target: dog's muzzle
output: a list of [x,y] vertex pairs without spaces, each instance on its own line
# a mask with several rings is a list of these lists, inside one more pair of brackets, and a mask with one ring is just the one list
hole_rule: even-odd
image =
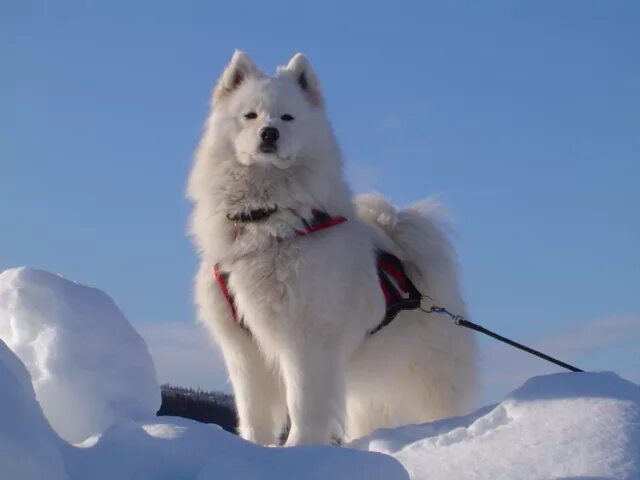
[[277,143],[276,143],[279,138],[279,130],[274,127],[265,127],[261,129],[259,134],[261,139],[261,143],[258,149],[263,153],[277,153]]

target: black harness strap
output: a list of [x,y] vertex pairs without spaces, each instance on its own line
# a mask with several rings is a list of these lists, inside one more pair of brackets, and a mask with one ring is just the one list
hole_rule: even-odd
[[388,326],[402,310],[413,310],[420,307],[421,299],[421,294],[406,274],[402,262],[393,254],[378,249],[377,254],[377,269],[381,288],[385,297],[386,305],[386,312],[382,322],[368,333],[373,334]]

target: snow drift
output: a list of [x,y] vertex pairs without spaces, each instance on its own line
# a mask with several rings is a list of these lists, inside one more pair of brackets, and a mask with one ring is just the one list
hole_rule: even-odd
[[640,479],[640,387],[624,380],[612,373],[563,373],[532,378],[498,405],[484,408],[468,416],[445,420],[429,424],[377,431],[370,437],[354,441],[353,447],[390,454],[399,460],[409,472],[413,480],[462,479],[567,479],[586,478],[613,479]]
[[26,268],[16,268],[0,273],[0,337],[23,362],[29,371],[38,400],[51,425],[67,441],[74,443],[101,432],[118,418],[142,418],[154,415],[160,405],[161,397],[152,360],[146,345],[109,296],[99,290],[74,283],[52,273]]
[[59,439],[47,422],[35,397],[29,374],[24,366],[1,340],[0,343],[0,477],[9,480],[19,479],[40,480],[63,480],[67,478],[59,446]]
[[0,339],[0,355],[0,477],[9,480],[104,480],[109,479],[270,480],[292,478],[303,480],[512,479],[640,479],[640,387],[609,373],[567,373],[532,378],[499,404],[478,410],[471,415],[425,424],[378,431],[343,448],[320,446],[289,448],[268,448],[251,444],[217,427],[179,418],[153,416],[160,397],[152,363],[143,341],[106,294],[40,271],[19,268],[0,273]]

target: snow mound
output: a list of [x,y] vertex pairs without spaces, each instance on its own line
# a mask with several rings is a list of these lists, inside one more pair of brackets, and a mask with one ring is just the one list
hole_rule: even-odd
[[60,480],[68,478],[59,449],[61,442],[47,422],[36,400],[27,370],[17,357],[0,340],[0,463],[3,479]]
[[412,480],[459,479],[563,479],[573,478],[632,479],[640,478],[640,387],[625,380],[612,373],[563,373],[532,378],[498,405],[484,408],[468,416],[421,425],[376,431],[371,437],[356,440],[351,447],[390,454],[399,460],[408,471]]
[[100,436],[87,440],[85,448],[76,448],[68,453],[66,461],[71,479],[111,480],[115,479],[142,479],[165,480],[183,479],[198,480],[277,480],[293,478],[297,480],[316,480],[329,478],[333,480],[409,480],[407,473],[395,459],[386,455],[321,446],[290,448],[268,448],[252,444],[215,426],[202,424],[190,420],[170,417],[161,417],[151,422],[122,422],[111,427]]
[[36,396],[50,424],[65,440],[74,443],[101,432],[119,418],[140,419],[152,417],[160,406],[161,399],[154,368],[147,346],[108,295],[98,290],[74,283],[52,273],[26,268],[5,270],[0,275],[0,338],[22,361],[30,373]]

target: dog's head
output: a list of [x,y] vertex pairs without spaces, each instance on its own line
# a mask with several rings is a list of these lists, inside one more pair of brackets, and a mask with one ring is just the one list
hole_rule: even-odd
[[330,130],[325,117],[322,96],[317,79],[306,58],[301,54],[295,54],[286,67],[279,67],[275,77],[264,75],[255,65],[246,53],[236,51],[220,78],[213,92],[213,115],[218,129],[222,129],[236,160],[243,165],[253,165],[274,166],[280,169],[286,169],[321,148]]
[[215,86],[212,99],[212,110],[195,154],[194,164],[189,177],[187,193],[195,205],[190,229],[200,248],[213,258],[229,247],[229,242],[236,234],[234,223],[228,220],[259,210],[277,210],[277,214],[268,216],[268,221],[251,222],[242,235],[243,242],[232,241],[234,248],[263,249],[263,242],[294,235],[300,224],[300,216],[308,216],[314,208],[348,217],[352,216],[353,207],[349,190],[343,178],[342,159],[326,113],[318,81],[307,59],[301,54],[295,54],[286,66],[278,68],[275,76],[268,76],[261,72],[244,52],[236,52]]

